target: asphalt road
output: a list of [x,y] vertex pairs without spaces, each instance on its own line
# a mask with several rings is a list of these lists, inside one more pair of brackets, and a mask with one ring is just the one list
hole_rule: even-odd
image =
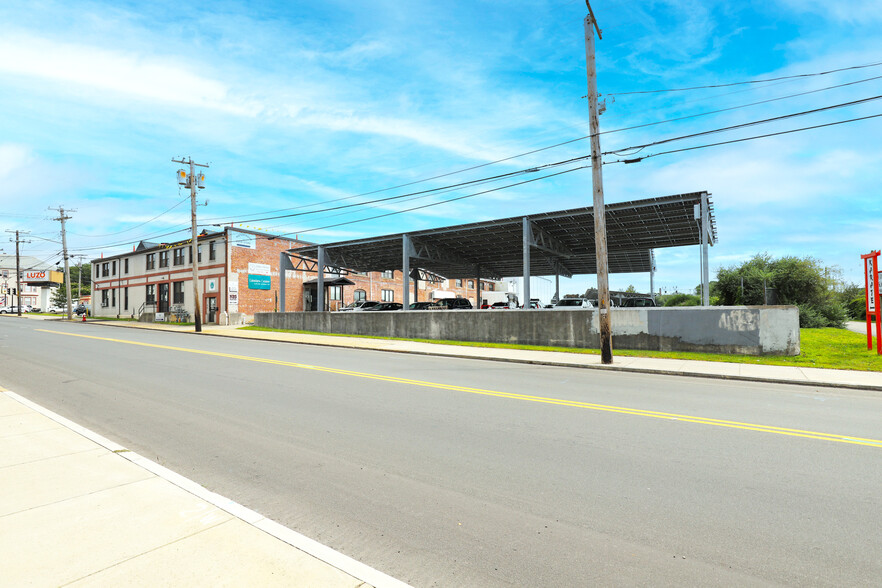
[[878,585],[882,574],[882,441],[882,402],[878,393],[647,375],[405,355],[8,318],[0,320],[0,384],[310,537],[415,586],[756,585],[845,586]]

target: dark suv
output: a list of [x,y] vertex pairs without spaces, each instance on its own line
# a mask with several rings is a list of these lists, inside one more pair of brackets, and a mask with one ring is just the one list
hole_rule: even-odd
[[630,308],[637,307],[655,307],[657,306],[654,300],[650,298],[628,298],[622,301],[621,306]]
[[469,300],[462,298],[449,298],[445,299],[437,300],[437,305],[444,309],[453,310],[463,310],[472,309],[473,307]]

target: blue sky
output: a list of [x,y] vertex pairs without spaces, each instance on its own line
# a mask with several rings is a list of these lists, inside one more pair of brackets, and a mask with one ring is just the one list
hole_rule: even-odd
[[[70,252],[92,258],[128,250],[139,240],[183,239],[189,224],[189,206],[175,182],[173,156],[210,163],[199,226],[239,221],[242,225],[324,242],[591,205],[590,169],[384,218],[317,229],[486,190],[498,184],[344,210],[269,221],[250,221],[280,209],[319,210],[330,200],[381,190],[484,164],[588,135],[583,18],[587,9],[581,0],[400,2],[67,2],[6,0],[0,12],[0,228],[32,231],[23,253],[52,261],[59,259],[59,226],[48,207],[75,209],[68,225]],[[603,135],[602,149],[608,151],[882,95],[882,65],[767,83],[645,94],[627,92],[717,85],[827,71],[882,62],[882,10],[872,1],[769,0],[756,2],[595,0],[592,5],[604,34],[597,43],[598,85],[608,102],[600,127],[607,131],[691,116],[685,119]],[[713,194],[720,242],[710,250],[711,273],[761,252],[814,257],[841,270],[845,282],[862,282],[861,254],[881,247],[882,118],[649,158],[631,166],[613,162],[621,157],[605,156],[604,181],[607,203],[705,190]],[[881,114],[880,100],[645,149],[637,156]],[[358,202],[502,174],[588,154],[590,147],[584,140],[466,172],[346,201]],[[689,291],[699,282],[698,249],[691,247],[657,251],[657,287]],[[610,287],[648,289],[649,275],[611,275]],[[562,284],[565,293],[595,284],[593,275]],[[812,91],[816,92],[750,106],[745,105]]]

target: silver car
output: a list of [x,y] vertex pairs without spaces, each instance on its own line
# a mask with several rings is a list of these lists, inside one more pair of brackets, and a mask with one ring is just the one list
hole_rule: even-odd
[[585,309],[595,308],[594,307],[590,300],[583,298],[563,298],[556,303],[552,310]]

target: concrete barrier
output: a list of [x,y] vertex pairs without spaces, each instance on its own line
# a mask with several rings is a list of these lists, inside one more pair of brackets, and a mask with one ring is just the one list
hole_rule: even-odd
[[[256,313],[255,326],[336,334],[483,342],[590,348],[599,348],[598,310],[498,310],[375,312],[320,312]],[[791,306],[752,306],[724,307],[707,307],[612,309],[613,349],[684,351],[753,355],[798,355],[800,351],[798,308]]]

